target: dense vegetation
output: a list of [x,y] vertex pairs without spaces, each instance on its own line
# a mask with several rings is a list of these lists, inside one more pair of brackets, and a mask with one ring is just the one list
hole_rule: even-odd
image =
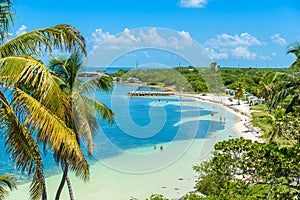
[[[285,72],[289,70],[287,69],[244,68],[243,69],[231,68],[223,68],[219,66],[217,72],[213,73],[210,69],[198,68],[190,66],[188,67],[176,67],[171,69],[149,70],[121,70],[111,75],[114,77],[119,77],[119,80],[131,82],[135,80],[130,78],[137,78],[142,82],[147,83],[150,85],[160,85],[172,88],[178,91],[189,92],[202,93],[213,92],[208,90],[207,84],[219,82],[218,85],[219,90],[222,86],[231,89],[236,89],[238,84],[241,84],[246,91],[254,95],[258,95],[257,87],[259,83],[262,76],[267,72]],[[209,88],[211,91],[213,87],[210,84]],[[214,76],[214,79],[211,79],[211,76]]]

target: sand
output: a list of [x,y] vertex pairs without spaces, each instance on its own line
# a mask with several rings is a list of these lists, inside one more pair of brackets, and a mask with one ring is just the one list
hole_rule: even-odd
[[252,120],[250,106],[246,103],[241,100],[240,99],[240,103],[238,106],[238,100],[234,99],[230,101],[227,96],[218,95],[212,94],[208,94],[205,96],[197,94],[178,94],[178,96],[193,98],[201,101],[205,101],[213,103],[224,106],[230,112],[238,116],[240,120],[235,124],[235,128],[238,134],[242,137],[253,141],[264,142],[264,140],[259,137],[263,134],[262,133],[260,129],[252,126],[251,121]]

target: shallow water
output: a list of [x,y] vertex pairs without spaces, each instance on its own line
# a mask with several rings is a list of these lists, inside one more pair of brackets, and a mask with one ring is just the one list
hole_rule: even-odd
[[[191,167],[208,156],[209,156],[214,144],[218,141],[226,139],[230,136],[237,137],[233,127],[239,118],[228,112],[222,106],[176,97],[128,97],[127,92],[134,90],[144,90],[149,88],[139,88],[135,86],[117,84],[113,92],[109,94],[98,92],[92,96],[111,108],[115,114],[115,124],[109,125],[105,122],[101,122],[101,129],[94,139],[95,146],[93,150],[93,156],[90,160],[91,166],[91,183],[84,184],[76,178],[72,178],[76,199],[128,199],[132,196],[144,199],[154,193],[161,193],[174,198],[178,198],[191,190],[195,184],[195,175]],[[48,176],[47,183],[50,197],[54,195],[60,179],[60,170],[56,166],[50,153],[48,153],[44,160]],[[13,165],[5,155],[1,153],[0,169],[2,173],[7,172],[15,172]],[[28,189],[28,184],[23,184],[20,190],[12,193],[8,199],[20,199]],[[226,117],[226,124],[220,121],[220,117]],[[63,198],[68,199],[67,191],[64,191]],[[162,145],[163,150],[159,150]],[[210,116],[213,111],[214,115]]]

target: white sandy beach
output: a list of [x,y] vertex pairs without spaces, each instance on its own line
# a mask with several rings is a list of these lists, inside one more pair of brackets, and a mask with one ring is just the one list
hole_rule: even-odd
[[[250,121],[249,108],[243,104],[237,107],[235,111],[227,106],[227,97],[211,95],[207,96],[193,95],[187,95],[185,94],[180,96],[196,99],[213,103],[206,106],[211,109],[211,105],[215,105],[215,109],[221,110],[225,110],[224,105],[227,111],[232,113],[239,117],[226,119],[226,125],[224,129],[210,134],[208,138],[191,140],[173,141],[171,143],[159,144],[164,146],[164,150],[160,152],[159,148],[155,150],[151,147],[147,147],[130,150],[119,156],[103,160],[91,166],[91,178],[88,183],[84,183],[76,178],[71,174],[71,178],[75,195],[75,199],[80,200],[88,199],[99,200],[128,200],[132,197],[142,200],[149,198],[152,193],[162,194],[169,198],[178,199],[188,192],[192,192],[198,175],[192,169],[192,167],[208,157],[213,149],[214,144],[219,141],[232,137],[237,137],[241,136],[247,139],[256,140],[260,140],[254,133],[246,132],[248,129],[245,125],[245,119]],[[55,175],[46,179],[48,190],[48,199],[54,199],[55,193],[62,175]],[[29,184],[23,184],[6,199],[11,200],[28,199],[28,190]],[[61,199],[65,200],[69,199],[67,189],[65,186]],[[211,116],[204,116],[204,119],[211,120]],[[235,123],[235,127],[231,126]]]
[[245,103],[241,100],[239,106],[238,104],[238,100],[233,99],[235,100],[229,101],[229,100],[227,96],[221,96],[213,94],[209,94],[205,96],[197,94],[181,94],[178,96],[188,97],[200,100],[201,101],[205,101],[218,104],[224,106],[230,112],[236,115],[240,118],[239,122],[235,124],[235,128],[241,137],[255,141],[263,142],[264,141],[260,137],[262,133],[261,132],[258,128],[252,126],[251,121],[252,117],[251,116],[251,111],[249,105]]

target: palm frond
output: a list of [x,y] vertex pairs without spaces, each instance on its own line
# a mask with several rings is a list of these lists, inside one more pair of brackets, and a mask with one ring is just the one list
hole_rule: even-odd
[[8,153],[12,153],[12,157],[15,161],[16,167],[22,171],[22,172],[27,171],[29,176],[33,175],[33,180],[30,187],[31,199],[39,199],[46,190],[45,181],[44,183],[43,165],[42,160],[38,146],[34,139],[27,128],[19,121],[9,103],[2,92],[0,90],[0,101],[1,107],[0,112],[1,132],[5,139],[6,150]]
[[80,33],[75,27],[64,24],[59,25],[48,28],[43,28],[28,32],[17,37],[11,40],[0,46],[0,58],[16,55],[21,55],[26,54],[43,56],[43,50],[47,50],[52,54],[53,48],[63,50],[65,50],[69,52],[74,49],[80,49],[86,55],[85,45],[85,41],[83,37]]
[[89,98],[85,96],[83,96],[78,92],[74,92],[72,96],[73,102],[73,114],[77,132],[80,135],[78,136],[84,140],[87,140],[87,148],[89,153],[93,152],[92,151],[92,137],[99,129],[99,123],[96,117],[96,114],[99,114],[101,116],[102,120],[107,120],[110,124],[114,122],[113,117],[113,112],[107,106],[100,102],[92,98]]
[[2,44],[6,38],[8,38],[9,29],[11,24],[13,24],[13,17],[11,1],[9,0],[2,0],[0,3],[0,43]]
[[[73,92],[72,96],[73,112],[73,118],[75,125],[76,132],[78,135],[78,137],[82,139],[87,141],[87,149],[89,154],[93,153],[92,152],[92,141],[93,131],[90,123],[90,115],[87,107],[81,94],[77,92]],[[98,124],[97,120],[95,124]]]
[[112,90],[113,86],[112,80],[111,77],[107,76],[102,76],[98,77],[92,78],[88,80],[84,83],[77,87],[77,90],[80,91],[86,92],[90,94],[95,92],[99,89],[103,90],[108,92]]
[[94,109],[97,113],[98,114],[101,116],[102,120],[108,120],[108,121],[110,124],[114,122],[113,116],[114,114],[111,109],[110,109],[104,104],[92,98],[86,97],[84,97],[84,101],[85,101],[87,105]]
[[31,95],[40,101],[40,103],[49,109],[54,113],[60,118],[62,118],[66,116],[69,117],[71,108],[67,95],[60,89],[60,84],[63,84],[62,80],[60,83],[58,78],[52,75],[54,73],[45,66],[44,66],[42,62],[33,58],[29,56],[23,56],[21,57],[14,56],[0,59],[0,72],[1,76],[5,77],[6,83],[22,89],[22,90],[30,92]]
[[27,126],[34,130],[38,130],[37,133],[37,138],[39,142],[43,142],[44,145],[49,144],[54,153],[55,154],[59,154],[63,157],[67,158],[70,163],[71,169],[75,170],[75,173],[84,180],[89,180],[89,167],[87,162],[81,150],[77,140],[76,135],[73,130],[67,127],[63,120],[59,118],[34,98],[26,93],[16,88],[15,88],[13,92],[13,104],[18,112],[19,115],[27,116],[26,121]]

